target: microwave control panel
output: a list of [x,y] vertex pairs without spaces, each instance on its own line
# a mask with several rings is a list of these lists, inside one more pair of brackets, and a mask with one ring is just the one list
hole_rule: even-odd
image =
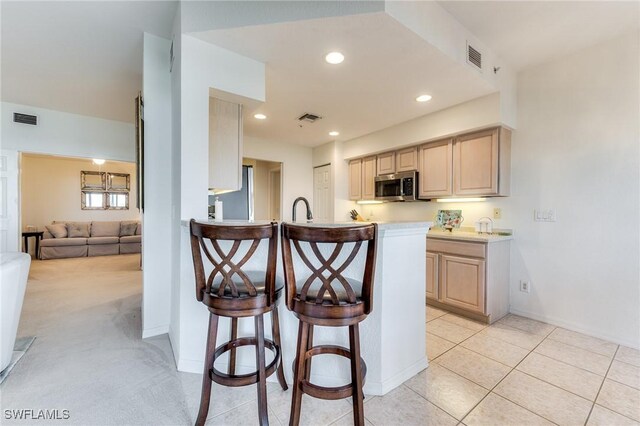
[[414,193],[414,179],[411,177],[406,178],[402,179],[402,195],[410,195]]

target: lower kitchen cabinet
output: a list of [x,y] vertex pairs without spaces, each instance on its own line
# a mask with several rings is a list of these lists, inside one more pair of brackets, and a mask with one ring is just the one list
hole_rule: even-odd
[[451,239],[428,237],[426,259],[426,290],[427,304],[489,323],[493,323],[508,313],[509,307],[509,259],[510,241],[506,240],[485,242],[479,241],[463,241]]

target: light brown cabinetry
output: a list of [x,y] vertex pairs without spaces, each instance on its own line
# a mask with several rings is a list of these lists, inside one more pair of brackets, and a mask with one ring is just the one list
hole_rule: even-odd
[[428,237],[426,259],[426,295],[428,304],[479,320],[491,323],[499,319],[508,313],[509,305],[509,240],[486,242],[473,242],[450,239]]
[[358,200],[362,199],[362,159],[358,159],[349,161],[349,200]]
[[391,174],[396,172],[396,153],[394,152],[387,153],[381,154],[377,156],[377,174],[378,176],[387,174]]
[[485,264],[485,260],[447,255],[441,255],[441,259],[440,284],[441,288],[440,300],[445,303],[462,308],[482,313],[484,312]]
[[376,157],[374,156],[361,159],[351,160],[349,163],[349,200],[370,200],[375,198],[375,183],[374,181],[376,169]]
[[395,171],[397,172],[412,171],[418,169],[418,151],[417,147],[412,147],[400,150],[395,153],[396,164]]
[[483,195],[504,196],[509,195],[510,187],[510,130],[502,128],[495,128],[459,136],[455,139],[453,153],[453,170],[454,194],[460,196]]
[[362,200],[371,200],[375,198],[375,187],[376,165],[376,157],[363,158],[362,169]]
[[446,139],[446,140],[429,143],[424,145],[419,148],[418,186],[419,194],[419,198],[427,199],[452,195],[452,139]]
[[426,294],[427,298],[438,300],[438,269],[439,255],[436,253],[427,252],[426,257],[426,272],[427,276],[426,281]]

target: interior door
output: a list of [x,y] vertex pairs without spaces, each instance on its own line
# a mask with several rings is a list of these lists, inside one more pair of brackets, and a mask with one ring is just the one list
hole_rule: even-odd
[[314,221],[320,223],[333,221],[333,199],[331,196],[331,164],[326,165],[314,168],[314,199],[313,203],[314,209],[313,213]]
[[19,208],[19,155],[17,151],[1,150],[0,153],[0,252],[15,251],[20,251],[20,246],[19,241],[20,237],[19,230],[20,225]]

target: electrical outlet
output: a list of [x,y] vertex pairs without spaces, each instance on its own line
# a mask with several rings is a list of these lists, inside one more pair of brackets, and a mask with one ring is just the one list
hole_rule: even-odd
[[502,212],[501,208],[494,208],[493,211],[493,219],[501,219],[502,217]]
[[531,286],[530,282],[525,280],[521,280],[520,283],[520,290],[521,292],[530,293],[530,290]]

